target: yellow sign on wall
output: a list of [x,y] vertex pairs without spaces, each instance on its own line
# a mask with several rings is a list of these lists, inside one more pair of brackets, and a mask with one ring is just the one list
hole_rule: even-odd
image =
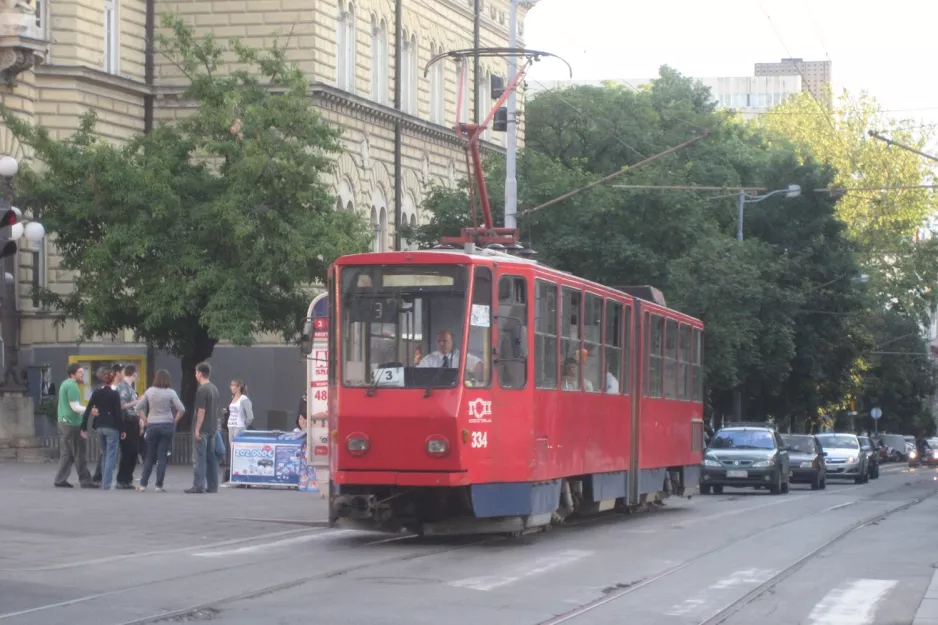
[[96,378],[96,372],[102,367],[109,369],[116,364],[127,365],[133,365],[137,368],[138,376],[136,387],[137,395],[142,395],[146,389],[147,374],[146,369],[146,358],[144,354],[134,355],[77,355],[69,356],[68,364],[78,363],[85,371],[85,383],[78,385],[85,403],[89,400],[93,392],[103,384]]

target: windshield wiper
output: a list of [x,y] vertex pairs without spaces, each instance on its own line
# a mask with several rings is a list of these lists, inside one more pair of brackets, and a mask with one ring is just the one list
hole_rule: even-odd
[[[425,390],[423,397],[427,398],[431,396],[432,390],[435,385],[439,379],[441,373],[445,368],[441,366],[437,370],[433,376],[428,386]],[[458,367],[457,370],[458,373]]]
[[380,369],[375,372],[374,379],[372,383],[366,391],[366,397],[374,397],[375,393],[381,378],[380,373]]

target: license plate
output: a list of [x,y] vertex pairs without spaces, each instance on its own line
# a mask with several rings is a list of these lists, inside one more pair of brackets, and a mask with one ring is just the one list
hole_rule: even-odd
[[731,470],[727,472],[727,478],[748,478],[748,471],[735,471]]

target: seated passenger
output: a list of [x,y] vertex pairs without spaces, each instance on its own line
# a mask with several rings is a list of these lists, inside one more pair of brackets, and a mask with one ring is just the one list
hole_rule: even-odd
[[[438,333],[436,337],[437,349],[421,359],[420,347],[415,351],[414,358],[415,366],[421,368],[458,368],[460,360],[460,350],[455,348],[452,332],[445,330]],[[470,353],[466,356],[467,368],[473,371],[477,378],[482,379],[484,372],[482,360]]]
[[[579,369],[576,358],[570,357],[565,360],[563,377],[562,382],[562,390],[579,390]],[[588,379],[584,381],[584,390],[589,391],[593,389],[591,382]]]

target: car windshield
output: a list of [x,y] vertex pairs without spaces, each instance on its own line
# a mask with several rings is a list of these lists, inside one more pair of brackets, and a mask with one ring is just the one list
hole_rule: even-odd
[[343,384],[348,387],[445,388],[456,386],[462,353],[461,344],[467,305],[468,275],[466,265],[417,265],[349,266],[342,269],[340,278],[341,326],[341,373]]
[[783,439],[788,447],[793,451],[810,454],[815,453],[815,445],[813,437],[807,436],[782,436]]
[[849,435],[823,435],[818,437],[820,440],[822,447],[826,449],[859,449],[858,440],[855,436]]
[[709,445],[708,449],[763,449],[770,450],[775,448],[775,439],[772,433],[762,430],[723,430],[718,432]]

